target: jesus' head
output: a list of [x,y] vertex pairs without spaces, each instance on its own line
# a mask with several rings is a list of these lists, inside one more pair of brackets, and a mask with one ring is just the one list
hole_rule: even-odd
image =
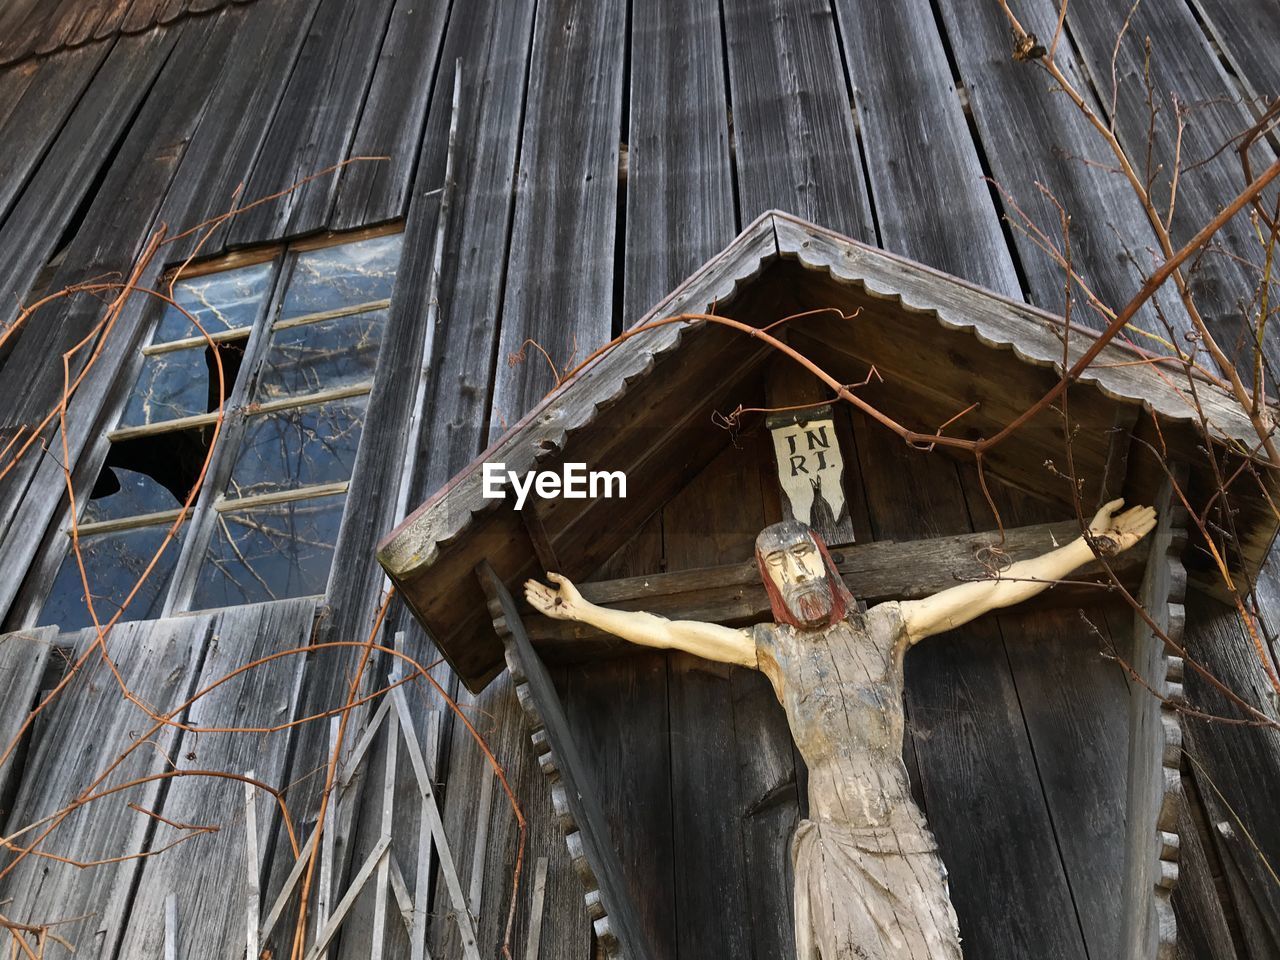
[[806,630],[820,629],[842,620],[853,603],[853,599],[838,572],[820,536],[807,525],[797,520],[789,520],[767,526],[758,536],[756,542],[756,557],[771,604],[775,621]]

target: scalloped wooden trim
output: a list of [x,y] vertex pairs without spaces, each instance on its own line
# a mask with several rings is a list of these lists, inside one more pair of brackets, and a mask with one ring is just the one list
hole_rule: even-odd
[[601,953],[610,960],[649,960],[652,954],[647,946],[599,805],[598,795],[569,732],[563,710],[550,679],[529,640],[510,593],[486,563],[477,568],[477,575],[489,601],[489,611],[504,647],[507,664],[521,706],[529,722],[531,739],[538,763],[548,781],[554,814],[564,835],[571,862],[585,889],[584,898]]
[[[1177,931],[1171,896],[1177,882],[1180,841],[1177,825],[1183,802],[1181,775],[1182,727],[1176,705],[1183,700],[1183,658],[1168,654],[1162,641],[1142,618],[1135,615],[1132,667],[1138,676],[1130,681],[1130,724],[1124,900],[1121,956],[1129,960],[1175,960]],[[1186,572],[1181,559],[1186,544],[1185,511],[1173,497],[1171,483],[1166,481],[1155,504],[1160,515],[1138,599],[1170,640],[1181,646],[1185,617]],[[1186,471],[1180,468],[1174,472],[1182,484]]]

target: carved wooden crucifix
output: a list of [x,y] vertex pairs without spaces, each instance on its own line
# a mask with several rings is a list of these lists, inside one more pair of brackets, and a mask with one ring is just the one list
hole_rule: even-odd
[[989,612],[1027,600],[1094,559],[1094,548],[1113,556],[1133,546],[1156,525],[1155,510],[1141,505],[1116,515],[1123,502],[1115,499],[1099,509],[1086,534],[1046,554],[1014,563],[995,578],[961,584],[919,599],[883,602],[861,614],[822,538],[797,519],[768,526],[756,540],[756,561],[772,607],[773,621],[745,628],[603,607],[586,600],[568,578],[549,572],[553,587],[530,580],[524,597],[535,610],[554,620],[574,621],[638,644],[682,651],[763,671],[785,709],[792,734],[809,769],[810,818],[801,823],[793,841],[795,934],[798,960],[961,960],[959,930],[946,888],[946,872],[922,813],[914,804],[901,758],[904,731],[903,660],[909,646]]

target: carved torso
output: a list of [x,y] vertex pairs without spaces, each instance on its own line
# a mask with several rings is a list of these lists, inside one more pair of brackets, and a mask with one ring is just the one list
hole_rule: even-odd
[[[924,822],[910,797],[908,780],[901,759],[904,732],[903,661],[907,644],[899,603],[884,603],[865,614],[854,613],[841,622],[821,630],[798,630],[786,625],[762,624],[755,628],[758,661],[786,711],[792,735],[808,767],[811,816],[838,822],[858,830],[898,825],[903,817],[915,824]],[[933,846],[926,833],[920,845]]]

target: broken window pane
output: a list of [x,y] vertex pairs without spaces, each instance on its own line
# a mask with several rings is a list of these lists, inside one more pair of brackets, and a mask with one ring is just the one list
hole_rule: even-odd
[[[206,346],[148,355],[120,420],[119,427],[148,425],[218,410],[219,382],[213,348]],[[217,344],[217,350],[222,362],[222,387],[225,397],[230,395],[243,360],[245,339],[238,339]]]
[[106,462],[94,485],[81,522],[86,523],[123,518],[177,509],[182,506],[204,467],[213,430],[212,426],[160,433],[112,443]]
[[[272,262],[267,262],[232,270],[219,272],[181,281],[174,286],[174,299],[198,320],[205,333],[213,334],[226,330],[251,327],[256,319],[264,297],[268,294],[272,275]],[[162,318],[152,342],[167,342],[201,335],[201,330],[179,310],[169,306]]]
[[338,495],[293,501],[245,510],[220,512],[215,517],[213,533],[196,588],[192,608],[201,609],[320,594],[325,592],[346,495]]
[[307,252],[297,255],[280,316],[282,319],[390,298],[400,254],[402,234],[393,234]]
[[256,400],[261,402],[337,389],[372,381],[388,311],[379,310],[277,330],[274,334],[256,390]]
[[[105,624],[113,617],[139,580],[167,535],[170,523],[80,537],[79,543],[99,622]],[[57,624],[65,631],[92,625],[75,556],[68,543],[68,553],[55,578],[52,589],[39,618],[39,625]],[[121,619],[138,620],[159,617],[185,532],[185,523],[166,547],[149,575],[127,607]]]
[[227,496],[239,498],[276,491],[347,480],[351,476],[368,402],[368,395],[347,398],[248,417],[241,449],[229,482]]

